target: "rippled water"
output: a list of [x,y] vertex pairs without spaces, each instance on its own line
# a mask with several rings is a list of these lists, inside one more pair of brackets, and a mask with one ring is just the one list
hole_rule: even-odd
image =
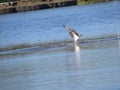
[[[120,34],[119,36],[120,30],[120,1],[115,1],[113,2],[103,3],[87,5],[79,6],[75,6],[59,8],[28,12],[14,14],[4,15],[0,15],[0,48],[5,48],[5,52],[4,49],[0,53],[0,90],[120,90],[120,76],[119,78],[120,72]],[[79,33],[83,34],[82,40],[78,41],[78,45],[73,45],[70,37],[67,33],[62,26],[63,23],[75,29]],[[10,47],[11,47],[15,50],[9,50]],[[18,48],[20,47],[26,47],[24,48]]]
[[5,55],[0,55],[0,86],[1,90],[30,90],[82,90],[119,90],[120,88],[119,83],[120,85],[120,76],[119,78],[120,72],[120,45],[119,40],[107,40],[105,41],[86,43],[74,46],[70,45],[63,47],[56,48],[42,51],[37,51],[26,53],[9,54]]

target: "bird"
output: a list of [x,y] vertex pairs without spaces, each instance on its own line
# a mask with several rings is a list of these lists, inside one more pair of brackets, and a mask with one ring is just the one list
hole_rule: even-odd
[[78,38],[79,40],[81,35],[82,36],[81,34],[80,36],[77,32],[70,28],[65,25],[62,26],[66,29],[64,30],[67,30],[71,37],[73,38],[75,44],[76,42],[77,44]]

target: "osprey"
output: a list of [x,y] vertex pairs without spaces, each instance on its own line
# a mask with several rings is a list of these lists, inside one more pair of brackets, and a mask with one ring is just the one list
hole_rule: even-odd
[[64,25],[63,26],[68,32],[71,36],[73,38],[74,42],[77,42],[78,38],[79,39],[81,38],[79,37],[83,35],[78,35],[78,33],[72,29]]

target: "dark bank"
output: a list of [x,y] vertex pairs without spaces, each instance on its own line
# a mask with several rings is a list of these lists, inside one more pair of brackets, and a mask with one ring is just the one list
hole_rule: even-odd
[[38,10],[52,8],[54,8],[68,6],[77,5],[86,4],[98,2],[113,1],[111,0],[1,0],[0,3],[0,14],[14,13],[21,12],[29,11]]

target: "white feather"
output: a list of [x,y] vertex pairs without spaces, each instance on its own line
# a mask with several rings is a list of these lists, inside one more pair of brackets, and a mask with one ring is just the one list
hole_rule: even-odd
[[75,42],[79,39],[79,35],[78,37],[74,32],[73,34],[73,38]]

